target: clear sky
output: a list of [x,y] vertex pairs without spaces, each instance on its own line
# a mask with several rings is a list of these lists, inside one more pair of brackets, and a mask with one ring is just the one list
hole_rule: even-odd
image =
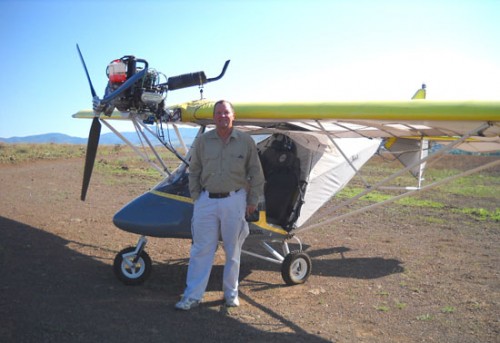
[[[78,110],[91,108],[91,98],[88,84],[76,50],[76,42],[80,45],[97,92],[102,96],[106,82],[105,69],[111,60],[130,54],[148,60],[150,66],[169,76],[204,70],[208,77],[218,76],[225,60],[232,60],[223,80],[205,86],[205,97],[215,100],[225,98],[232,101],[395,100],[410,98],[423,82],[427,84],[428,99],[500,99],[500,0],[442,0],[316,1],[312,0],[212,1],[203,0],[183,1],[126,1],[0,0],[0,34],[2,74],[0,85],[0,138],[56,132],[86,138],[91,121],[70,118]],[[195,87],[169,93],[168,104],[197,99],[200,91]]]

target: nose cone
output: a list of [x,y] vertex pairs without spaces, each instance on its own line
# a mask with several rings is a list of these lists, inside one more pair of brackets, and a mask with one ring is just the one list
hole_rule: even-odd
[[140,196],[132,201],[114,215],[113,222],[117,227],[125,231],[147,236],[158,237],[181,238],[191,238],[191,221],[193,210],[193,205],[189,198],[182,197],[156,191],[151,191]]

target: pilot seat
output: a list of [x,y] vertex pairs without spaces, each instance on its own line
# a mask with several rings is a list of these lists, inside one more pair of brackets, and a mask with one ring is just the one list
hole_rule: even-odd
[[297,149],[296,145],[290,137],[282,134],[273,134],[269,140],[259,154],[266,182],[264,187],[265,205],[267,216],[267,222],[282,226],[286,231],[290,231],[293,227],[299,215],[301,207],[303,203],[303,192],[306,182],[300,180],[300,161],[297,155]]

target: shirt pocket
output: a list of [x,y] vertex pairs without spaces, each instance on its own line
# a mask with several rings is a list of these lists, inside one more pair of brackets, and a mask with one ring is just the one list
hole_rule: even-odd
[[220,152],[215,149],[205,149],[203,152],[203,159],[206,160],[215,160],[219,158]]
[[218,171],[220,167],[220,152],[214,149],[206,149],[203,154],[202,163],[203,164],[204,174],[208,174],[212,175],[218,172]]
[[231,173],[245,173],[246,156],[242,153],[231,153],[230,156],[230,164],[229,169]]

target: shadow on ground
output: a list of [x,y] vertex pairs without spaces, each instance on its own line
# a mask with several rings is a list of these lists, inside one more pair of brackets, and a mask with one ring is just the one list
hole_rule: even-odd
[[[324,277],[338,277],[360,279],[374,279],[398,273],[402,273],[404,269],[401,261],[394,259],[387,259],[380,257],[346,257],[347,253],[351,250],[347,247],[335,247],[320,249],[304,245],[303,248],[311,258],[312,262],[312,275],[316,275]],[[257,259],[246,255],[243,260],[249,263],[243,263],[241,273],[243,279],[245,274],[249,274],[253,270],[264,270],[272,272],[281,273],[281,266],[276,264]],[[270,256],[262,250],[252,250],[264,256]],[[290,245],[290,251],[295,250],[299,246]]]
[[[0,265],[2,269],[0,305],[2,324],[0,331],[0,341],[33,342],[120,342],[127,341],[160,342],[170,341],[211,342],[239,341],[324,342],[322,338],[308,333],[287,320],[283,322],[294,332],[287,333],[265,332],[240,321],[226,312],[204,307],[186,313],[175,311],[172,306],[183,283],[173,285],[176,290],[175,295],[166,288],[158,287],[158,282],[147,283],[140,287],[129,287],[121,285],[115,278],[109,265],[68,248],[68,241],[39,229],[0,216]],[[169,272],[163,268],[186,268],[184,264],[159,267],[161,273]],[[263,305],[250,303],[265,309]]]

